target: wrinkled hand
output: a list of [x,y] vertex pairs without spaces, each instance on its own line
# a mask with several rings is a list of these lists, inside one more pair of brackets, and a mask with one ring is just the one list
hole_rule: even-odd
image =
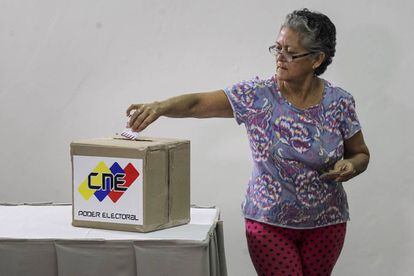
[[126,114],[130,119],[127,125],[134,131],[139,132],[143,130],[150,124],[161,116],[161,106],[159,102],[154,102],[147,104],[133,104],[127,109]]
[[334,169],[328,172],[328,174],[322,179],[326,180],[333,180],[337,182],[342,182],[347,181],[356,176],[357,172],[353,164],[349,160],[345,159],[341,160],[340,160],[334,165]]

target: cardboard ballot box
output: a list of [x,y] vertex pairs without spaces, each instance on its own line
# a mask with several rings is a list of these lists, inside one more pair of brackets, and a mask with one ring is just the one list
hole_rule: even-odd
[[76,226],[142,232],[146,232],[188,223],[190,219],[190,142],[186,140],[142,137],[138,140],[128,140],[120,136],[110,138],[79,140],[71,143],[73,210],[73,225]]

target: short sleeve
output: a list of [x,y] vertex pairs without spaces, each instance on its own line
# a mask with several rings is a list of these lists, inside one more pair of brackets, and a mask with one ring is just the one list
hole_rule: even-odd
[[254,112],[258,100],[257,89],[257,84],[259,80],[257,77],[253,79],[246,81],[242,81],[223,89],[225,93],[228,98],[233,110],[234,116],[238,124],[245,123],[246,119]]
[[341,122],[341,131],[343,136],[345,140],[350,138],[359,131],[361,130],[361,126],[359,121],[358,118],[355,107],[355,101],[352,95],[348,94],[348,96],[347,97],[343,99],[343,110]]

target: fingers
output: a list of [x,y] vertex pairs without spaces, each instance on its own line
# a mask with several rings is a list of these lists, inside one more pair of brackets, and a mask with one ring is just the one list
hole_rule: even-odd
[[356,171],[352,168],[347,167],[340,175],[340,177],[347,177],[353,175],[355,172]]
[[126,115],[127,117],[131,116],[131,112],[134,110],[136,110],[142,107],[144,105],[142,104],[131,104],[126,111]]
[[319,179],[328,180],[333,180],[339,176],[340,176],[341,172],[336,170],[332,170],[319,176],[321,178]]
[[141,125],[142,123],[146,118],[149,114],[149,111],[147,110],[136,110],[132,116],[129,123],[130,127],[133,131],[137,131],[137,132],[141,130]]
[[140,106],[135,107],[135,110],[131,117],[129,121],[129,127],[131,127],[132,129],[132,127],[135,123],[136,121],[139,117],[144,111],[143,105],[138,105]]
[[[134,131],[139,132],[143,130],[150,124],[162,115],[161,110],[159,102],[152,102],[154,103],[140,104],[133,104],[128,108],[126,112],[127,116],[130,116],[130,119],[128,123],[127,127],[129,127]],[[132,110],[133,112],[131,116]]]
[[139,132],[143,130],[150,124],[156,120],[159,116],[153,111],[150,109],[145,109],[141,110],[137,110],[133,115],[131,118],[130,122],[130,126],[133,131]]
[[335,164],[334,169],[336,171],[342,171],[346,170],[347,164],[342,162],[341,161],[344,161],[342,160],[340,161]]
[[336,178],[335,181],[340,182],[348,181],[349,179],[353,178],[356,174],[356,170],[352,167],[347,167],[347,169]]
[[147,116],[141,124],[136,131],[139,132],[143,130],[150,124],[156,120],[158,118],[155,115],[151,114],[148,116]]
[[346,160],[340,160],[335,164],[334,169],[330,171],[319,176],[321,180],[329,180],[333,181],[340,182],[346,181],[354,177],[356,172],[352,163]]
[[347,175],[349,176],[340,176],[334,179],[334,181],[339,182],[343,182],[347,181],[353,177],[352,175]]

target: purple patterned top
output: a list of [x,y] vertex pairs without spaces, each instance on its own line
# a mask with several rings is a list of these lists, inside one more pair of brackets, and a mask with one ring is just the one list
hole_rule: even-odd
[[299,109],[287,101],[279,91],[275,77],[263,80],[257,77],[251,80],[241,82],[229,87],[224,90],[232,106],[237,123],[245,125],[251,148],[254,165],[252,175],[249,181],[245,199],[242,205],[244,216],[251,219],[267,223],[290,228],[314,228],[349,221],[349,213],[346,193],[343,188],[342,183],[333,181],[323,181],[319,177],[322,173],[331,169],[337,161],[343,158],[344,150],[344,140],[349,138],[361,129],[355,110],[355,103],[352,95],[340,88],[332,86],[329,82],[324,81],[323,100],[318,104],[305,109]]

